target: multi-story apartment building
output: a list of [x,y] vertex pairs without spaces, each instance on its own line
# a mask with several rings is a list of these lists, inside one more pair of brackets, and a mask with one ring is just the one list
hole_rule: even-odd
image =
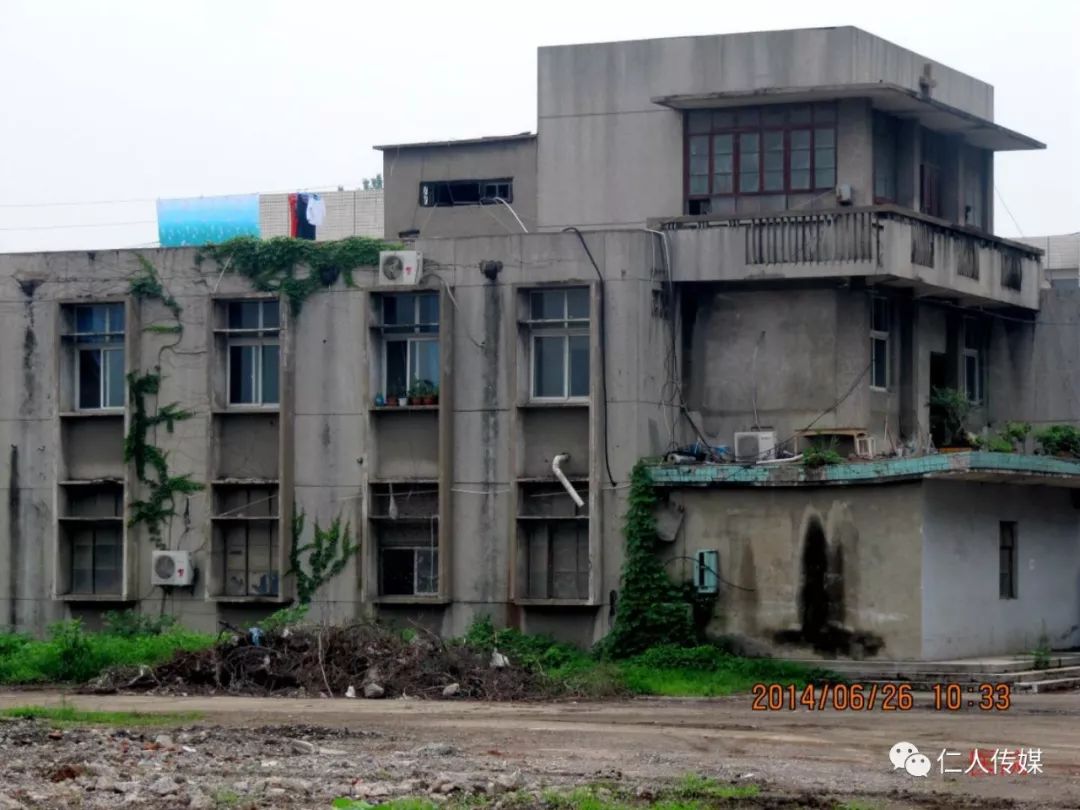
[[[5,313],[0,426],[10,457],[0,476],[0,554],[12,564],[0,587],[10,624],[33,629],[66,614],[92,617],[115,605],[166,607],[196,625],[258,618],[294,597],[288,561],[294,516],[346,522],[361,551],[314,599],[326,617],[414,618],[455,634],[476,614],[587,644],[605,634],[618,598],[622,516],[633,464],[691,443],[736,448],[736,432],[770,433],[788,449],[822,432],[877,460],[814,472],[773,461],[764,444],[737,464],[667,465],[652,472],[664,495],[673,576],[694,576],[696,551],[714,552],[719,591],[713,627],[796,647],[839,635],[866,653],[899,658],[1003,652],[1030,646],[1042,622],[1055,645],[1077,643],[1078,519],[1068,488],[1080,483],[1075,462],[1000,454],[931,455],[930,389],[956,388],[972,405],[967,426],[978,432],[1012,419],[1075,419],[1074,376],[1053,374],[1070,350],[1057,323],[1078,301],[1043,287],[1038,249],[992,235],[993,152],[1042,145],[993,122],[993,89],[978,80],[851,27],[554,47],[539,50],[538,133],[462,141],[383,146],[386,234],[423,254],[423,276],[417,288],[387,286],[372,267],[309,297],[298,314],[233,271],[188,249],[143,252],[178,305],[183,331],[168,329],[169,308],[128,292],[143,260],[132,252],[0,256],[0,305]],[[122,378],[161,367],[157,407],[175,401],[195,416],[152,431],[174,474],[187,474],[207,488],[176,496],[176,513],[155,539],[130,514],[147,487],[122,450],[139,414]],[[193,551],[198,581],[185,588],[151,587],[150,548]],[[396,406],[418,380],[432,400]]]

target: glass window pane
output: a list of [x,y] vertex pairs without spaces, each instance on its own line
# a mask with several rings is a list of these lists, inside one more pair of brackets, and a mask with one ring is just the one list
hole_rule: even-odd
[[106,387],[105,407],[124,407],[125,401],[124,349],[113,349],[104,352]]
[[815,147],[821,147],[828,146],[830,147],[835,145],[835,130],[830,127],[828,128],[819,128],[815,130]]
[[94,554],[94,591],[98,593],[114,593],[120,591],[120,576],[121,572],[120,545],[118,531],[111,529],[97,529],[96,534],[96,540]]
[[567,317],[573,319],[588,319],[589,315],[589,288],[579,287],[566,290],[567,302]]
[[102,365],[102,351],[95,349],[80,350],[78,354],[78,375],[79,387],[78,408],[98,408],[102,407],[101,389],[103,372]]
[[380,591],[382,595],[409,595],[414,593],[415,553],[412,548],[383,548],[380,554]]
[[787,116],[786,111],[786,107],[782,106],[767,106],[762,109],[762,123],[767,126],[782,125],[785,121]]
[[279,402],[279,346],[275,344],[268,344],[261,347],[261,383],[262,387],[261,402],[265,404],[275,404]]
[[81,333],[100,333],[105,331],[105,321],[104,308],[95,306],[80,306],[75,308],[76,324],[76,332]]
[[692,156],[708,155],[709,147],[709,136],[696,136],[689,139],[689,154]]
[[536,320],[563,320],[565,316],[565,292],[561,289],[533,291],[530,296],[531,300],[531,319]]
[[835,187],[835,171],[834,167],[827,167],[823,168],[819,168],[815,170],[815,188],[823,189]]
[[733,155],[729,153],[724,154],[718,154],[714,156],[713,168],[714,172],[719,174],[730,173],[733,171]]
[[713,151],[715,155],[731,155],[734,150],[734,137],[730,134],[724,134],[722,135],[717,135],[713,137]]
[[708,132],[710,128],[711,116],[708,111],[692,111],[687,116],[687,130],[691,133],[697,133]]
[[713,129],[720,129],[731,128],[734,124],[735,117],[733,112],[729,110],[722,110],[712,112],[712,125]]
[[872,322],[871,327],[874,331],[889,332],[889,313],[888,300],[884,298],[876,297],[872,299]]
[[533,340],[533,397],[565,397],[565,336],[535,336]]
[[733,175],[730,173],[722,174],[714,175],[713,182],[713,193],[720,194],[733,193]]
[[809,149],[811,144],[811,134],[809,130],[793,130],[790,134],[790,145],[792,150],[801,149]]
[[874,387],[881,388],[887,388],[887,341],[879,339],[872,339],[872,379],[871,383]]
[[760,178],[758,174],[744,171],[740,174],[739,191],[750,193],[760,191]]
[[967,355],[965,358],[965,368],[966,390],[968,395],[968,399],[972,401],[978,401],[979,397],[978,374],[978,366],[977,357],[972,355]]
[[810,188],[810,173],[808,169],[796,169],[792,168],[790,175],[791,190],[805,190]]
[[437,293],[419,294],[419,322],[423,324],[439,324],[439,297]]
[[426,382],[433,386],[439,385],[439,343],[435,340],[417,340],[411,342],[411,352],[410,385],[418,381]]
[[707,175],[709,171],[709,159],[708,155],[695,155],[690,157],[689,172],[691,176],[700,175]]
[[385,367],[386,387],[385,396],[390,397],[399,397],[404,396],[407,390],[407,340],[390,340],[385,342]]
[[759,150],[759,137],[758,133],[745,133],[740,136],[740,149],[743,154],[752,153],[757,153]]
[[736,125],[740,127],[753,126],[760,124],[760,108],[752,107],[739,109],[735,111]]
[[783,171],[783,152],[775,151],[768,151],[764,153],[764,167],[766,171]]
[[820,123],[828,123],[836,121],[836,105],[830,102],[815,104],[813,113],[815,122]]
[[569,396],[589,396],[589,338],[585,335],[575,335],[569,337],[569,357],[570,365]]
[[789,107],[789,121],[794,124],[805,123],[809,123],[811,119],[811,108],[807,104]]
[[93,593],[93,540],[91,531],[86,529],[77,532],[72,538],[72,572],[71,591],[75,593]]
[[228,329],[257,329],[259,324],[260,301],[234,301],[228,303]]
[[829,147],[824,148],[817,148],[815,151],[815,168],[830,168],[835,166],[835,149]]
[[230,346],[229,365],[229,402],[235,404],[250,404],[255,402],[254,393],[255,346],[237,346]]
[[689,183],[689,194],[695,196],[709,194],[708,183],[708,175],[702,176],[691,176]]
[[764,174],[764,181],[763,188],[767,191],[778,191],[783,190],[783,172],[782,171],[766,171]]
[[810,167],[810,154],[809,150],[792,150],[790,157],[791,168],[794,170],[808,170]]
[[276,300],[262,302],[261,306],[262,310],[262,324],[265,329],[276,329],[280,327],[280,303]]
[[416,592],[426,594],[438,593],[438,548],[422,548],[415,551],[416,580]]
[[125,309],[122,303],[108,305],[108,317],[107,332],[122,333],[125,331]]
[[763,134],[764,147],[766,151],[777,151],[782,152],[784,147],[783,140],[783,132],[771,131]]

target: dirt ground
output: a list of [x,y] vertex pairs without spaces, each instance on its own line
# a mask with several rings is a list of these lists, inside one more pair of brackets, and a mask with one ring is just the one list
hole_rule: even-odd
[[[179,728],[64,730],[58,733],[26,721],[0,723],[0,810],[21,807],[214,807],[325,808],[335,796],[350,795],[376,801],[398,795],[496,794],[613,781],[647,798],[668,782],[689,772],[762,788],[759,797],[730,803],[740,807],[785,807],[950,808],[965,807],[1080,808],[1080,693],[1016,696],[1009,712],[933,712],[922,695],[911,712],[752,712],[750,696],[703,700],[642,699],[596,703],[492,703],[408,700],[383,701],[214,697],[66,696],[54,692],[0,693],[0,706],[69,704],[85,709],[151,712],[199,711],[204,716]],[[940,775],[936,758],[942,749],[967,752],[975,748],[1041,748],[1043,773],[1025,776]],[[933,761],[934,770],[923,779],[892,768],[887,751],[898,741],[912,742]]]

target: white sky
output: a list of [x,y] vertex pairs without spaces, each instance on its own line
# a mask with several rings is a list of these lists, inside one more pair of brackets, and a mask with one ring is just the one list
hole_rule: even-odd
[[[877,3],[873,2],[638,2],[446,2],[370,3],[321,0],[0,0],[0,252],[138,246],[156,241],[154,198],[356,186],[382,168],[373,144],[535,131],[536,47],[564,43],[852,24],[995,85],[996,121],[1047,143],[1047,151],[1007,153],[997,156],[996,231],[1008,236],[1080,231],[1080,4],[1069,0]],[[130,203],[50,206],[41,203],[134,200]],[[76,228],[58,227],[99,223],[142,223]],[[1020,228],[1000,205],[1002,197]]]

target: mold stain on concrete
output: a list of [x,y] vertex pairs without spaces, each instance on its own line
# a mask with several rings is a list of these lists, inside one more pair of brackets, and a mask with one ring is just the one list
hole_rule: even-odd
[[10,556],[8,569],[9,573],[8,591],[9,595],[9,616],[8,625],[13,628],[18,625],[17,607],[18,603],[17,593],[19,576],[21,568],[20,554],[22,546],[20,522],[21,494],[20,490],[18,445],[11,445],[9,460],[9,486],[8,499],[9,549]]
[[[484,347],[481,377],[483,397],[481,420],[482,468],[482,480],[486,483],[479,520],[480,538],[491,538],[499,534],[496,530],[496,502],[492,489],[497,481],[496,452],[502,443],[498,434],[498,371],[501,319],[502,315],[499,286],[489,282],[484,291],[483,317],[484,323]],[[483,581],[491,583],[498,581],[498,556],[493,548],[486,548],[482,554],[487,570]]]

